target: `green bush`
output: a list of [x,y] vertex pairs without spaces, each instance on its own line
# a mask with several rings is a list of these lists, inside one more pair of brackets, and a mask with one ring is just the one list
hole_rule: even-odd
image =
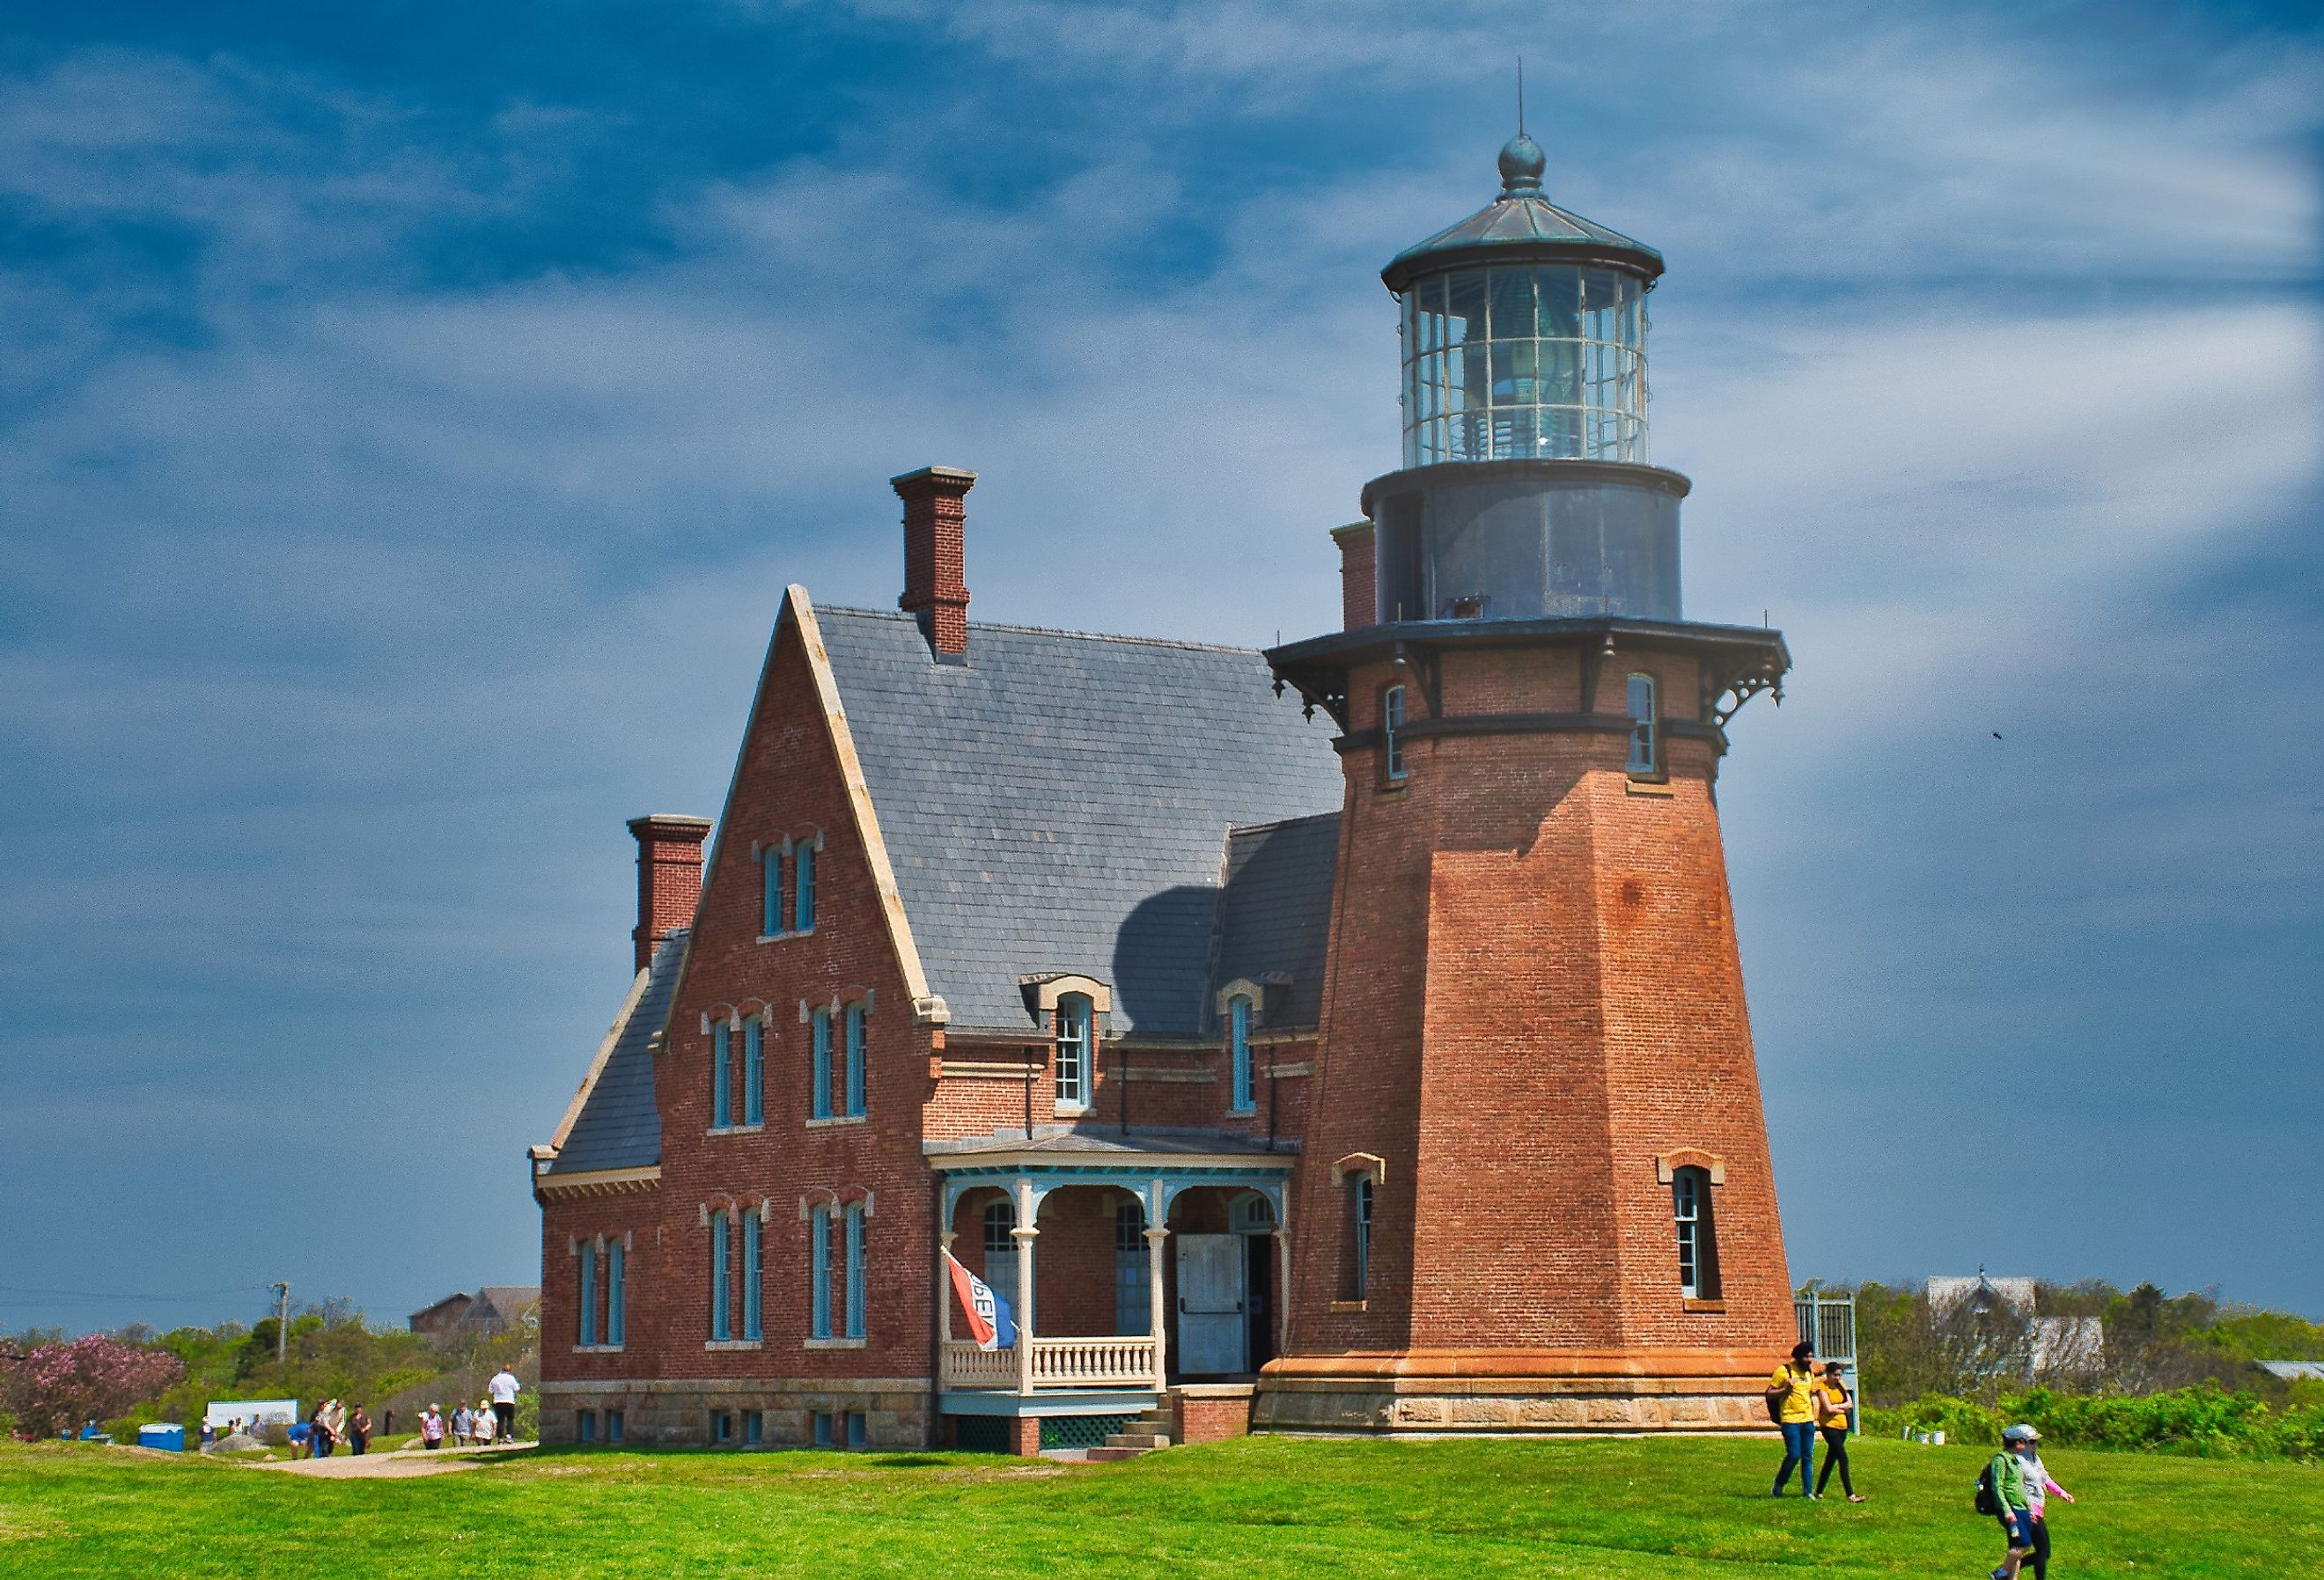
[[1863,1429],[1877,1436],[1898,1436],[1909,1430],[1943,1430],[1949,1442],[1997,1445],[2003,1427],[2021,1420],[2035,1427],[2050,1446],[2216,1456],[2284,1457],[2311,1462],[2324,1460],[2324,1405],[2303,1405],[2276,1412],[2254,1393],[2226,1391],[2209,1382],[2144,1397],[2070,1394],[2041,1388],[2000,1399],[1993,1407],[1945,1395],[1927,1395],[1898,1408],[1864,1410]]

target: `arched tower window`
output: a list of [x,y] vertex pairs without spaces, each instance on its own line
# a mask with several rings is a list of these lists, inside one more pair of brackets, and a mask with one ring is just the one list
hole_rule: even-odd
[[1627,710],[1631,725],[1626,769],[1632,776],[1653,776],[1660,772],[1659,752],[1660,739],[1657,687],[1653,675],[1634,672],[1628,677]]
[[1714,1299],[1720,1298],[1717,1245],[1710,1171],[1699,1166],[1683,1166],[1672,1170],[1672,1187],[1682,1296],[1686,1298]]
[[1239,994],[1229,1002],[1229,1027],[1231,1076],[1231,1108],[1237,1113],[1250,1112],[1255,1107],[1251,1044],[1250,1040],[1252,1002],[1248,996]]
[[1369,1171],[1347,1175],[1345,1217],[1347,1235],[1346,1285],[1344,1298],[1353,1301],[1366,1300],[1369,1282],[1375,1190],[1375,1178]]

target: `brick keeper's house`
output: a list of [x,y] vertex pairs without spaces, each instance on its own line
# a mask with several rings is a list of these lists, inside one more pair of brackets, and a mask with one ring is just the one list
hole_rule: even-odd
[[[1646,463],[1644,304],[1661,255],[1545,201],[1540,150],[1522,134],[1501,152],[1502,197],[1383,271],[1402,310],[1404,466],[1363,489],[1363,521],[1338,530],[1345,629],[1266,652],[969,623],[963,471],[934,467],[899,476],[906,555],[899,613],[817,607],[798,586],[784,595],[721,817],[638,818],[637,975],[573,1102],[530,1165],[543,1224],[542,1434],[552,1441],[1005,1447],[1092,1446],[1144,1417],[1178,1439],[1258,1428],[1396,1433],[1763,1428],[1760,1389],[1795,1332],[1712,790],[1730,716],[1789,664],[1778,633],[1683,621],[1678,592],[1680,475]],[[961,1336],[941,1258],[946,1249],[1016,1305],[1019,1343],[989,1352]]]

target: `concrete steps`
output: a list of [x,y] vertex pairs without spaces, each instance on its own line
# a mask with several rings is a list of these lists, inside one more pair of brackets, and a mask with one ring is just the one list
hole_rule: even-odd
[[1171,1412],[1165,1407],[1154,1407],[1132,1421],[1125,1430],[1110,1435],[1104,1445],[1087,1450],[1086,1457],[1091,1462],[1111,1462],[1129,1459],[1170,1446]]

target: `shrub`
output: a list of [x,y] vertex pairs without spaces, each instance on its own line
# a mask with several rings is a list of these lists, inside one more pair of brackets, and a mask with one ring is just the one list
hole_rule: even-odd
[[92,1334],[72,1341],[41,1344],[0,1371],[0,1404],[16,1418],[16,1435],[29,1438],[51,1437],[76,1428],[89,1418],[111,1419],[165,1390],[182,1374],[182,1363],[173,1355],[128,1344],[105,1335]]
[[2254,1393],[2230,1392],[2209,1383],[2144,1397],[2071,1394],[2041,1388],[2001,1399],[1992,1407],[1949,1396],[1929,1394],[1899,1408],[1864,1411],[1866,1431],[1890,1437],[1909,1429],[1942,1429],[1950,1442],[1997,1445],[2003,1427],[2019,1421],[2034,1425],[2050,1446],[2219,1456],[2247,1455],[2324,1461],[2324,1406],[2307,1405],[2275,1413]]

